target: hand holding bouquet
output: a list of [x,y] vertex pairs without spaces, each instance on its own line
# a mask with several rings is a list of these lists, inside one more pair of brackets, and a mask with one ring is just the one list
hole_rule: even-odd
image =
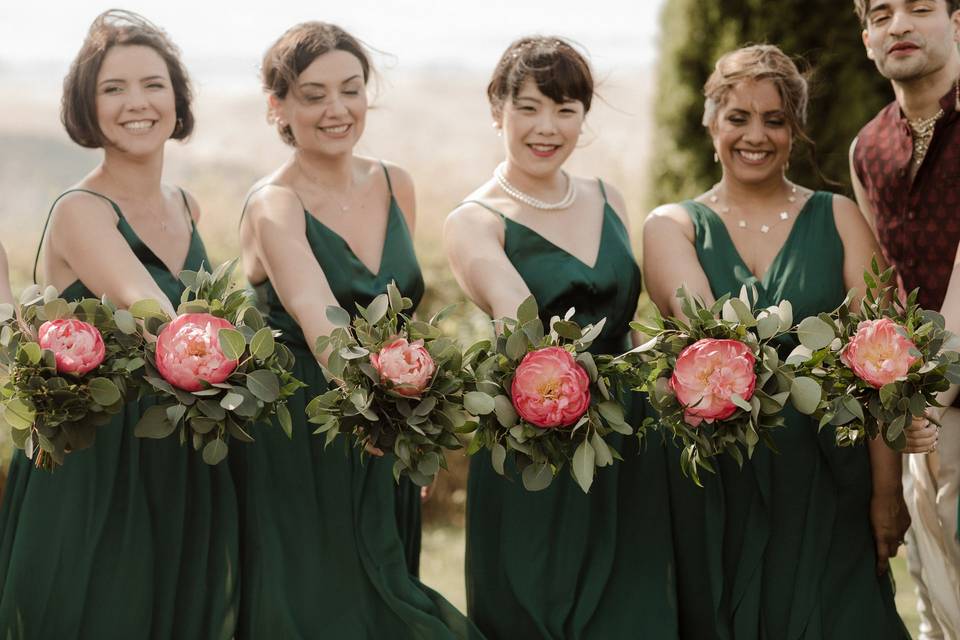
[[649,393],[651,403],[660,415],[660,423],[683,443],[681,469],[700,484],[699,467],[713,471],[712,456],[725,452],[742,465],[744,450],[749,458],[761,441],[773,449],[771,432],[785,423],[780,411],[791,396],[819,395],[819,387],[794,383],[792,369],[781,361],[775,343],[789,332],[793,321],[791,304],[786,300],[777,306],[755,311],[745,287],[739,297],[724,296],[709,307],[682,288],[677,292],[686,319],[656,317],[653,327],[633,322],[633,328],[652,337],[650,341],[617,359],[629,363],[633,386]]
[[228,454],[228,440],[233,437],[243,442],[253,442],[249,433],[252,423],[274,419],[289,437],[293,425],[285,402],[302,384],[292,376],[293,355],[287,347],[275,341],[276,333],[267,326],[245,290],[231,288],[230,277],[236,260],[220,266],[214,273],[185,271],[179,275],[186,287],[176,318],[171,320],[164,315],[155,301],[139,301],[130,308],[134,316],[143,320],[145,329],[158,337],[156,343],[146,345],[146,371],[144,380],[159,397],[158,403],[148,408],[134,429],[137,437],[164,438],[179,430],[181,442],[190,441],[208,464],[217,464]]
[[433,481],[440,468],[446,468],[445,450],[462,448],[455,431],[467,422],[462,405],[463,384],[461,350],[454,341],[441,335],[438,325],[442,312],[427,322],[413,320],[402,313],[412,307],[412,301],[402,296],[392,282],[385,293],[377,297],[366,307],[358,307],[358,315],[352,319],[347,311],[338,307],[328,307],[327,317],[337,328],[332,334],[317,341],[316,354],[331,349],[324,374],[333,385],[329,391],[313,399],[306,408],[310,422],[319,425],[315,433],[324,434],[328,446],[341,431],[355,434],[358,444],[371,446],[395,455],[393,471],[396,480],[404,473],[416,484],[424,486]]
[[465,408],[479,419],[469,452],[474,453],[482,448],[489,449],[495,471],[504,476],[507,456],[513,457],[527,491],[546,489],[563,467],[569,465],[573,477],[585,493],[589,491],[597,468],[610,465],[621,456],[606,440],[611,433],[632,434],[633,430],[626,422],[617,394],[622,388],[617,367],[611,364],[610,358],[594,358],[587,349],[601,333],[605,321],[583,328],[571,320],[573,309],[562,319],[553,317],[549,333],[545,333],[533,296],[521,303],[515,319],[501,318],[502,330],[494,345],[489,341],[478,342],[464,354],[465,364],[472,373],[469,390],[464,399]]
[[106,300],[87,299],[71,303],[61,298],[52,286],[43,292],[35,285],[23,292],[19,306],[0,305],[0,365],[8,376],[0,389],[4,420],[12,427],[12,439],[16,447],[23,449],[39,468],[52,469],[63,464],[66,453],[88,447],[94,443],[97,428],[108,423],[112,415],[118,413],[126,401],[135,398],[144,361],[141,356],[143,341],[134,318],[128,311],[119,310]]
[[891,448],[902,450],[905,444],[904,429],[914,417],[922,417],[929,406],[939,406],[935,396],[960,380],[960,354],[944,349],[952,335],[944,329],[944,318],[936,312],[922,309],[916,303],[917,291],[913,291],[903,302],[896,294],[892,267],[881,274],[876,259],[865,273],[866,293],[858,311],[854,311],[850,297],[833,313],[805,319],[797,328],[801,344],[787,360],[798,367],[798,374],[816,381],[824,390],[813,407],[822,427],[834,425],[838,446],[851,445],[880,435]]

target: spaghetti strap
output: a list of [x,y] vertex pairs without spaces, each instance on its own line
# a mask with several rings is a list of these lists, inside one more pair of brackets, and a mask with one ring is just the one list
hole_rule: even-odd
[[381,160],[379,163],[383,169],[388,187],[389,193],[391,198],[394,198],[394,195],[392,187],[392,182],[390,177],[389,172],[384,162]]
[[604,201],[604,204],[609,204],[607,195],[604,183],[603,183],[602,179],[598,178],[597,179],[600,191]]
[[100,193],[91,190],[80,188],[75,188],[63,192],[53,201],[44,224],[37,250],[35,256],[32,274],[33,283],[37,285],[37,270],[43,242],[48,229],[53,210],[58,202],[66,195],[75,192],[87,193],[98,197],[108,202],[112,207],[114,211],[120,219],[123,219],[123,215],[119,206],[110,198]]
[[247,196],[243,204],[240,218],[238,222],[238,228],[241,226],[250,200],[256,193],[269,186],[272,186],[284,188],[288,188],[295,196],[298,200],[304,212],[308,211],[302,199],[296,191],[291,188],[285,187],[272,182],[267,182],[253,189]]
[[476,204],[498,216],[505,225],[507,218],[503,213],[496,209],[479,200],[464,200],[458,206],[465,204]]
[[177,187],[181,195],[184,204],[188,222],[190,224],[191,228],[195,230],[196,224],[192,214],[192,212],[187,195],[184,189],[180,187]]

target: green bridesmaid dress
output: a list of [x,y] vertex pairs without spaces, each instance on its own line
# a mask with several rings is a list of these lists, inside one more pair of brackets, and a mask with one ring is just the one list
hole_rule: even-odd
[[[52,473],[35,469],[22,452],[15,452],[0,514],[0,638],[48,640],[124,638],[225,640],[233,637],[239,600],[239,557],[237,500],[228,464],[208,466],[194,450],[180,445],[177,438],[151,440],[134,437],[133,429],[147,402],[132,402],[108,425],[99,429],[94,447],[69,454],[63,466]],[[172,304],[178,304],[183,288],[177,277],[134,232],[117,205],[101,194],[87,192],[109,201],[118,217],[118,230]],[[196,270],[207,260],[204,246],[194,227],[183,269]],[[65,299],[97,297],[79,280],[61,292]]]
[[[659,437],[651,438],[639,448],[635,437],[614,436],[612,443],[625,460],[599,470],[589,494],[584,494],[565,469],[545,491],[526,492],[514,468],[505,478],[494,471],[488,454],[479,453],[471,460],[468,483],[466,571],[469,615],[489,640],[570,640],[669,639],[677,637],[676,605],[673,584],[673,555],[667,497],[667,474],[664,447]],[[604,195],[603,220],[597,263],[590,267],[531,229],[491,209],[505,223],[504,251],[538,302],[544,323],[574,307],[576,321],[584,325],[606,318],[604,330],[590,351],[597,354],[621,353],[629,348],[629,322],[633,319],[641,286],[640,272],[634,260],[627,231]],[[629,394],[628,417],[635,422],[641,422],[647,410],[640,394]]]
[[[877,640],[910,638],[895,609],[891,575],[877,578],[875,546],[869,518],[871,491],[870,461],[866,447],[838,448],[831,427],[817,433],[817,423],[787,407],[785,427],[774,434],[779,455],[761,446],[740,470],[731,457],[720,457],[718,474],[703,473],[703,490],[681,475],[677,449],[670,454],[670,490],[682,638],[693,640],[837,640],[855,638]],[[753,275],[738,253],[721,218],[705,205],[691,200],[683,203],[695,227],[697,254],[715,297],[738,294],[743,285],[756,287],[760,308],[790,300],[796,320],[836,308],[846,296],[843,275],[844,248],[835,226],[832,193],[815,192],[803,206],[786,241],[762,279]],[[784,356],[797,344],[786,339],[780,348]]]
[[[294,420],[292,441],[274,425],[256,425],[254,443],[231,456],[240,504],[243,583],[237,639],[281,638],[288,640],[324,638],[412,640],[479,637],[467,619],[437,593],[418,582],[414,556],[419,554],[419,489],[410,483],[397,487],[392,475],[392,458],[370,458],[343,435],[326,449],[323,437],[311,435],[315,427],[306,421],[305,408],[309,401],[329,388],[295,320],[286,312],[272,284],[268,280],[256,286],[273,325],[296,356],[294,375],[308,385],[287,402]],[[305,210],[307,239],[341,308],[352,311],[384,292],[391,280],[416,303],[423,297],[424,285],[408,228],[391,188],[387,227],[379,272],[373,274],[354,254],[344,239]]]

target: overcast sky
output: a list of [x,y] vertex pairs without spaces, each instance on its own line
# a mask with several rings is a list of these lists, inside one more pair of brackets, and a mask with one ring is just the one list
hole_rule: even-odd
[[[372,46],[391,55],[386,65],[400,69],[438,65],[490,70],[507,44],[517,36],[536,32],[568,36],[586,47],[597,69],[609,71],[621,66],[643,65],[655,59],[659,9],[664,0],[396,0],[349,0],[331,1],[275,0],[253,4],[221,0],[149,0],[123,3],[123,8],[137,11],[167,30],[183,51],[187,63],[194,73],[222,77],[254,73],[260,55],[287,27],[304,20],[323,20],[337,23]],[[51,69],[65,68],[78,49],[92,18],[110,5],[86,0],[55,0],[51,2],[0,0],[0,67],[7,72],[41,64]]]

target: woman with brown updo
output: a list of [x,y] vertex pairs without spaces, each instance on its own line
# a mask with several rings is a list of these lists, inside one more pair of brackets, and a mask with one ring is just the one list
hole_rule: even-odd
[[[786,407],[786,426],[773,435],[779,455],[762,446],[739,469],[732,457],[719,457],[717,474],[703,474],[703,490],[681,475],[677,449],[670,456],[671,497],[681,636],[691,640],[731,639],[748,640],[904,639],[909,637],[896,611],[888,563],[909,524],[900,486],[900,457],[879,440],[858,447],[838,448],[832,426],[818,431],[816,422]],[[785,175],[795,141],[809,142],[804,132],[808,85],[792,60],[774,46],[759,44],[723,55],[706,85],[705,123],[723,175],[716,186],[692,200],[656,208],[645,223],[643,264],[650,295],[663,314],[682,315],[674,292],[681,286],[709,303],[726,294],[737,295],[743,285],[756,288],[759,308],[790,300],[797,319],[836,309],[850,289],[863,290],[862,272],[879,251],[870,229],[854,203],[843,196],[810,190],[791,182]],[[783,356],[796,345],[782,344]]]
[[367,52],[358,40],[333,24],[310,22],[293,26],[270,47],[262,62],[262,78],[270,113],[283,141],[294,149],[286,162],[251,188],[241,222],[241,241],[246,277],[258,290],[273,325],[296,356],[294,375],[308,385],[288,401],[294,420],[292,439],[268,424],[255,427],[256,442],[232,458],[241,505],[242,593],[238,638],[310,638],[418,640],[480,637],[471,623],[442,597],[419,582],[415,575],[419,546],[419,490],[408,482],[397,489],[392,474],[393,460],[374,449],[372,459],[342,440],[327,448],[304,414],[305,403],[328,389],[320,365],[328,354],[312,352],[317,338],[334,330],[325,313],[329,304],[355,312],[357,304],[366,306],[393,281],[417,305],[425,289],[412,244],[415,215],[414,184],[406,171],[394,165],[354,153],[368,114],[367,86],[372,70]]
[[[505,160],[447,219],[444,232],[447,255],[456,278],[469,298],[492,317],[513,316],[522,300],[534,295],[544,324],[575,306],[574,319],[583,325],[607,318],[601,335],[592,343],[592,353],[621,353],[631,346],[629,323],[634,317],[641,279],[630,245],[628,212],[619,191],[600,179],[571,176],[562,167],[575,149],[595,92],[590,65],[571,44],[557,37],[530,37],[517,40],[504,53],[487,88],[494,124],[503,137]],[[614,444],[624,461],[599,470],[588,495],[566,473],[556,478],[546,491],[526,492],[514,468],[505,478],[494,471],[489,455],[477,454],[471,460],[467,499],[467,590],[469,615],[489,639],[609,640],[640,638],[669,640],[677,636],[664,450],[658,438],[638,452],[636,438],[615,437]],[[628,418],[638,424],[645,413],[640,395],[628,398]]]
[[[171,438],[152,440],[135,437],[134,428],[146,404],[131,401],[108,425],[98,428],[94,446],[70,453],[55,473],[37,469],[21,451],[14,454],[0,515],[0,638],[149,638],[153,640],[227,640],[233,636],[239,597],[236,495],[227,463],[209,467],[198,453]],[[69,300],[106,297],[121,308],[150,297],[172,316],[183,291],[178,272],[210,265],[196,227],[200,207],[189,194],[162,181],[164,152],[169,139],[187,139],[194,126],[189,80],[176,48],[162,30],[136,14],[110,10],[96,18],[64,82],[62,117],[67,132],[80,146],[103,150],[99,166],[56,199],[49,216],[43,256],[45,279]]]

